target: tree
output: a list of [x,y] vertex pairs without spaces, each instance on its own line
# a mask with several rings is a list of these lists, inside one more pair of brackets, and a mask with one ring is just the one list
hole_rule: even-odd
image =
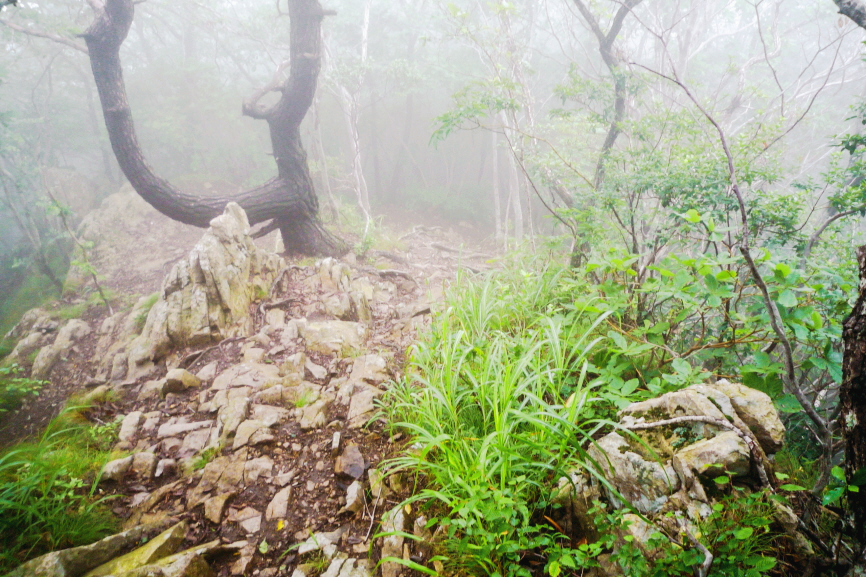
[[[318,203],[300,136],[300,126],[314,98],[321,61],[321,20],[330,13],[323,10],[318,0],[290,0],[291,40],[290,59],[279,66],[271,82],[254,93],[242,106],[245,115],[268,122],[278,175],[264,184],[231,197],[203,197],[185,194],[157,175],[147,163],[138,141],[126,92],[119,51],[132,26],[136,1],[132,0],[88,0],[96,15],[84,36],[112,148],[122,170],[136,191],[153,207],[170,218],[203,228],[231,201],[238,202],[246,211],[251,224],[268,223],[261,233],[280,229],[287,252],[306,254],[339,254],[348,248],[324,229],[318,217]],[[282,93],[279,101],[270,107],[259,102],[270,92]],[[289,77],[283,80],[284,71],[289,68]]]

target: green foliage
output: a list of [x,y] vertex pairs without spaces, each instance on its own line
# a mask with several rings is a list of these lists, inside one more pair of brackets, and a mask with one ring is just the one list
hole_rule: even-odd
[[0,543],[0,571],[5,573],[24,561],[53,550],[88,544],[111,534],[117,527],[117,522],[104,506],[104,500],[95,496],[98,470],[113,457],[108,451],[119,422],[95,430],[86,419],[80,409],[67,409],[49,425],[44,434],[36,441],[18,445],[0,455]]
[[541,498],[548,478],[583,460],[583,446],[604,423],[583,419],[586,406],[594,401],[587,375],[588,357],[603,338],[592,338],[608,314],[587,311],[561,300],[567,272],[553,265],[537,273],[516,269],[497,274],[477,283],[462,279],[448,297],[449,310],[436,319],[430,333],[413,348],[409,376],[390,390],[385,404],[392,423],[410,433],[419,450],[391,462],[391,466],[419,472],[430,481],[430,485],[409,500],[425,502],[443,514],[439,522],[448,529],[447,547],[451,563],[477,575],[529,575],[521,563],[525,550],[540,548],[553,554],[560,547],[547,528],[534,522],[534,514],[546,506]]
[[12,364],[8,366],[0,366],[0,416],[9,411],[17,408],[25,398],[30,397],[38,396],[41,388],[45,386],[47,382],[32,379],[22,376],[22,369],[16,364]]
[[[731,493],[721,499],[713,506],[712,513],[691,532],[714,557],[709,577],[758,577],[770,573],[776,566],[776,559],[771,554],[779,533],[772,527],[774,508],[772,501],[780,498],[763,491],[753,493],[731,486]],[[677,576],[688,577],[694,575],[694,567],[705,561],[704,553],[694,546],[681,530],[669,531],[664,535],[659,528],[651,532],[646,543],[638,543],[627,527],[636,521],[624,519],[627,510],[609,511],[597,502],[592,511],[600,539],[597,543],[580,545],[572,557],[573,565],[582,568],[598,567],[597,555],[605,551],[612,551],[610,561],[618,565],[629,577],[660,577]],[[677,522],[672,513],[666,519],[676,528]]]

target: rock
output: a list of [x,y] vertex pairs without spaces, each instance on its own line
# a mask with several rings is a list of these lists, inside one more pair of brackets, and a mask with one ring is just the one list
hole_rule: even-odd
[[323,300],[324,307],[327,314],[342,320],[358,320],[352,316],[352,304],[348,294],[344,293],[337,293],[326,296]]
[[245,330],[244,324],[249,322],[249,308],[261,291],[267,291],[284,263],[277,255],[258,248],[250,236],[250,228],[246,213],[234,202],[227,205],[224,213],[211,221],[210,227],[186,259],[179,262],[164,279],[159,299],[150,310],[141,335],[134,340],[129,350],[130,373],[137,366],[163,358],[171,349],[183,346],[197,346],[227,338],[235,327]]
[[347,418],[350,428],[360,428],[368,422],[376,408],[375,400],[383,393],[375,387],[368,385],[356,385],[351,399]]
[[329,557],[333,557],[336,552],[336,546],[340,541],[343,535],[346,531],[346,527],[342,527],[332,532],[317,532],[304,541],[298,548],[298,555],[303,555],[312,551],[321,550]]
[[285,376],[293,374],[298,374],[303,375],[304,368],[307,361],[307,357],[303,352],[299,352],[287,357],[284,362],[280,366],[279,373],[281,376]]
[[385,485],[383,476],[379,469],[370,469],[368,472],[368,476],[371,492],[372,499],[380,500],[385,497],[387,497],[390,492]]
[[189,389],[199,387],[202,381],[198,377],[183,369],[173,369],[168,372],[165,378],[161,393],[163,397],[166,393],[175,393],[182,392]]
[[699,441],[678,451],[676,455],[683,463],[687,467],[701,476],[712,478],[728,473],[735,476],[744,476],[749,473],[751,466],[751,455],[747,445],[738,434],[732,431],[727,431],[712,438]]
[[[679,489],[680,481],[674,469],[668,464],[661,464],[652,459],[647,459],[633,450],[627,441],[617,433],[610,433],[591,446],[588,453],[601,468],[600,473],[611,482],[614,486],[636,509],[645,514],[658,512],[667,501],[669,496]],[[618,502],[617,498],[608,491],[608,497],[614,504]]]
[[143,413],[139,411],[134,411],[125,416],[121,424],[120,430],[117,438],[121,441],[128,441],[135,437],[141,424],[142,424]]
[[347,560],[347,555],[341,554],[334,558],[331,562],[329,566],[323,574],[319,577],[339,577],[340,571]]
[[262,513],[251,507],[246,507],[239,511],[231,510],[227,518],[229,521],[238,523],[241,528],[249,534],[257,533],[261,527]]
[[260,364],[264,362],[265,355],[265,351],[263,349],[255,348],[251,348],[244,351],[243,360],[245,363]]
[[176,552],[186,536],[187,524],[183,521],[173,526],[134,551],[105,563],[86,573],[83,577],[101,577],[118,574],[151,564]]
[[218,367],[218,363],[214,361],[208,364],[199,371],[196,375],[199,380],[203,382],[208,382],[213,380],[216,376],[216,372]]
[[161,459],[157,464],[157,466],[154,475],[157,478],[170,475],[177,471],[177,463],[175,459]]
[[[706,397],[694,390],[684,389],[684,390],[668,393],[656,398],[632,404],[622,410],[623,417],[620,422],[626,426],[638,422],[651,422],[679,416],[704,416],[724,421],[725,416],[718,407]],[[692,423],[687,425],[698,438],[709,438],[720,432],[720,428],[714,425],[703,423]]]
[[[403,554],[403,546],[404,538],[401,534],[404,532],[405,518],[402,508],[398,507],[383,515],[382,529],[382,533],[394,533],[381,538],[381,558],[389,557],[402,558]],[[382,569],[381,573],[383,577],[397,577],[401,571],[402,565],[392,562],[381,564]]]
[[137,399],[139,401],[146,401],[159,398],[161,393],[160,392],[163,385],[163,381],[152,380],[145,382],[141,387]]
[[131,472],[140,480],[152,480],[157,464],[157,456],[151,452],[141,452],[134,455],[130,469]]
[[364,508],[365,503],[364,490],[362,483],[356,480],[348,487],[345,506],[340,509],[339,513],[343,513],[347,512],[352,513],[356,513]]
[[213,421],[198,421],[200,422],[186,423],[179,423],[171,424],[167,423],[160,426],[157,433],[157,437],[161,439],[163,438],[179,436],[189,432],[211,427],[213,425]]
[[334,433],[332,437],[331,450],[331,456],[336,457],[339,451],[341,444],[341,434],[339,431]]
[[250,418],[262,421],[266,427],[272,427],[276,425],[281,424],[288,420],[290,415],[288,410],[277,407],[265,405],[253,404],[250,409]]
[[257,420],[245,420],[238,428],[234,440],[232,448],[236,450],[248,444],[255,444],[273,441],[275,437],[268,433],[268,428],[263,421]]
[[327,421],[326,413],[331,403],[330,398],[321,398],[313,403],[300,409],[302,413],[299,423],[302,430],[306,430],[324,427]]
[[231,491],[206,499],[204,502],[204,512],[205,518],[216,524],[221,524],[222,516],[227,501],[235,496],[237,492]]
[[238,560],[231,566],[230,571],[232,575],[246,575],[247,568],[252,560],[256,550],[255,544],[248,544],[241,549]]
[[243,363],[228,368],[215,378],[211,388],[215,390],[226,389],[240,387],[249,387],[254,390],[258,390],[266,388],[268,384],[275,385],[280,383],[280,369],[273,365],[253,363]]
[[243,477],[245,483],[250,484],[255,482],[260,477],[268,478],[272,476],[272,472],[274,464],[271,458],[265,456],[250,460],[245,463]]
[[372,312],[369,304],[369,300],[363,292],[357,291],[349,292],[349,296],[351,303],[351,319],[366,323],[372,322]]
[[285,404],[286,400],[284,397],[286,389],[281,385],[276,385],[276,386],[265,389],[254,394],[253,399],[254,403],[277,406],[281,406]]
[[211,429],[201,429],[187,434],[184,438],[181,446],[177,454],[177,458],[184,459],[194,456],[206,448],[211,436]]
[[221,426],[220,440],[223,444],[235,433],[240,425],[248,416],[250,404],[250,399],[247,397],[236,397],[229,400],[227,406],[220,410],[218,417],[218,421]]
[[355,361],[350,376],[350,381],[361,381],[372,384],[378,384],[391,378],[387,368],[387,363],[385,359],[378,355],[371,355],[359,356]]
[[110,536],[90,545],[57,551],[48,554],[29,561],[6,575],[6,577],[64,577],[79,576],[96,567],[108,562],[117,556],[119,552],[153,535],[163,528],[166,524],[151,524],[138,526],[122,533]]
[[342,454],[337,459],[335,465],[335,473],[346,475],[357,480],[361,478],[366,468],[366,463],[357,445],[352,443],[346,446]]
[[740,384],[731,383],[723,379],[710,386],[724,393],[730,400],[737,414],[753,433],[761,446],[767,454],[773,454],[782,448],[785,438],[785,429],[782,423],[770,397],[764,393]]
[[197,549],[173,555],[145,568],[129,572],[118,574],[117,577],[142,577],[141,571],[151,569],[162,572],[154,574],[163,577],[213,577],[214,573],[198,552]]
[[299,327],[300,332],[309,350],[325,354],[346,357],[359,353],[363,348],[368,337],[369,330],[365,324],[345,321],[323,321],[321,322],[311,322]]
[[267,520],[284,519],[288,516],[288,510],[289,500],[291,496],[291,487],[286,487],[279,491],[278,491],[267,507],[265,515]]
[[307,359],[304,365],[305,369],[310,372],[314,379],[319,380],[324,380],[328,376],[328,372],[325,368],[318,365]]
[[280,330],[285,324],[286,322],[286,314],[284,310],[274,308],[268,310],[265,316],[265,324]]
[[129,456],[124,458],[118,459],[111,461],[104,466],[100,475],[101,480],[120,481],[123,477],[130,469],[133,463],[133,456]]

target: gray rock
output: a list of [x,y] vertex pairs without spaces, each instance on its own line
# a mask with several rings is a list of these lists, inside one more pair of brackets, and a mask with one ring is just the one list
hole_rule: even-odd
[[234,435],[241,423],[246,420],[249,412],[250,400],[248,397],[236,397],[229,400],[227,406],[220,410],[218,417],[218,421],[221,426],[220,440],[224,442]]
[[306,430],[324,427],[327,421],[326,417],[326,413],[331,403],[331,399],[327,398],[321,398],[315,402],[302,408],[299,423],[302,430]]
[[[633,450],[625,439],[617,433],[610,433],[591,446],[588,453],[599,465],[601,474],[611,482],[614,486],[636,509],[645,514],[658,512],[667,501],[669,496],[679,490],[680,480],[672,467],[644,457]],[[616,497],[608,492],[609,499],[613,502],[618,502]]]
[[782,448],[785,438],[785,428],[772,401],[768,395],[740,384],[732,383],[725,380],[720,380],[711,386],[729,397],[730,401],[738,415],[754,434],[761,446],[767,454],[773,454]]
[[142,525],[122,533],[110,536],[91,545],[56,551],[29,561],[6,575],[6,577],[66,577],[79,576],[113,559],[121,552],[149,537],[154,535],[165,527],[165,523],[153,523],[146,525]]
[[337,459],[335,465],[335,473],[346,475],[356,480],[361,478],[366,468],[366,463],[357,445],[353,443],[347,445],[343,452]]
[[310,372],[314,379],[319,380],[325,379],[328,375],[328,371],[323,367],[312,362],[311,360],[307,359],[304,365],[305,369]]
[[111,461],[104,466],[101,473],[101,480],[120,481],[123,477],[130,469],[133,463],[133,456],[129,456],[124,458],[118,459]]
[[356,513],[364,508],[365,502],[365,495],[364,488],[361,482],[356,480],[347,489],[346,502],[344,507],[340,509],[339,513],[343,513],[347,512],[352,513]]
[[712,478],[728,473],[735,476],[744,476],[749,473],[751,465],[751,455],[747,445],[738,434],[732,431],[727,431],[712,438],[699,441],[678,451],[676,455],[683,463],[687,467],[701,476]]
[[350,428],[359,428],[363,426],[368,422],[376,408],[375,400],[383,393],[375,387],[368,385],[356,385],[351,398],[347,418]]
[[175,459],[161,459],[158,463],[154,475],[157,479],[158,478],[169,475],[173,473],[177,470],[177,463]]
[[219,364],[215,361],[208,364],[199,371],[196,376],[200,381],[204,382],[208,382],[213,380],[216,376],[216,372]]
[[350,376],[350,381],[361,381],[373,384],[378,384],[391,378],[387,368],[387,363],[385,359],[378,355],[370,354],[356,358],[354,362]]
[[311,322],[299,328],[309,350],[325,354],[347,357],[361,352],[368,338],[369,330],[365,324],[345,321],[323,321],[321,322]]
[[228,368],[215,378],[211,388],[215,390],[226,389],[240,387],[249,387],[254,390],[259,390],[280,383],[280,369],[273,365],[254,363],[243,363]]
[[[404,537],[402,535],[405,529],[405,517],[402,508],[398,507],[383,515],[382,533],[393,533],[381,538],[381,557],[391,557],[402,558]],[[382,570],[382,577],[396,577],[401,573],[402,565],[392,562],[381,564]]]
[[267,425],[263,421],[257,420],[245,420],[237,429],[232,448],[233,450],[237,450],[242,447],[248,445],[254,445],[273,441],[275,437],[269,433]]
[[171,437],[179,436],[192,431],[196,431],[200,429],[209,428],[213,425],[213,421],[198,421],[200,422],[186,423],[181,423],[171,424],[167,423],[160,426],[157,433],[157,437],[161,439]]
[[139,480],[151,480],[154,475],[158,460],[156,455],[151,452],[142,452],[134,454],[130,470]]
[[143,420],[143,413],[139,411],[134,411],[125,416],[121,424],[120,430],[117,438],[121,441],[128,441],[135,437]]
[[168,393],[173,392],[173,393],[182,392],[192,388],[198,388],[201,384],[201,379],[186,370],[177,368],[169,371],[165,377],[162,392],[163,396]]
[[250,228],[246,213],[235,203],[228,203],[224,213],[211,221],[210,227],[186,259],[179,262],[164,279],[159,299],[149,312],[142,334],[131,343],[129,356],[130,372],[137,366],[163,358],[173,348],[183,346],[198,346],[231,336],[232,328],[237,326],[246,331],[245,324],[250,324],[249,309],[256,297],[256,289],[267,290],[284,263],[278,256],[258,248],[250,236]]
[[206,499],[204,502],[204,512],[205,518],[216,524],[220,524],[227,501],[235,496],[237,492],[231,491]]
[[291,498],[291,487],[285,487],[276,493],[276,494],[267,507],[265,514],[266,520],[285,519],[288,514],[289,499]]

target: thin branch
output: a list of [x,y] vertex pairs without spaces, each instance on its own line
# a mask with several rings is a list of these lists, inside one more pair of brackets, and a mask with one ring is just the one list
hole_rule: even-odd
[[750,432],[744,431],[735,425],[726,420],[703,416],[682,416],[648,423],[638,423],[631,425],[624,426],[624,428],[631,431],[648,429],[690,422],[699,422],[709,424],[735,432],[748,446],[762,485],[772,491],[772,486],[767,475],[764,465],[765,456],[763,451],[759,446]]
[[88,55],[87,47],[83,44],[76,42],[71,39],[41,30],[24,27],[13,23],[7,20],[0,19],[0,24],[4,25],[13,30],[24,34],[28,36],[47,39],[74,49]]
[[257,104],[267,94],[274,91],[278,91],[284,86],[283,73],[291,64],[291,60],[286,60],[279,65],[271,81],[267,84],[259,89],[243,102],[243,114],[255,119],[267,119],[272,112],[272,108],[268,108]]

